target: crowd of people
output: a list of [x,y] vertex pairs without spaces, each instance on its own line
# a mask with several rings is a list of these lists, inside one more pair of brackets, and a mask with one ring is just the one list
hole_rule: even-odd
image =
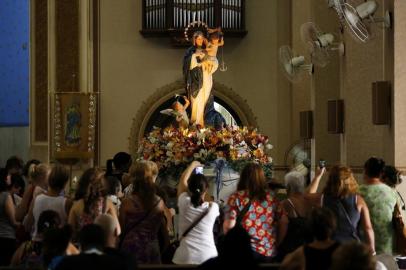
[[[366,161],[364,167],[364,183],[359,186],[350,168],[340,165],[332,166],[327,172],[325,168],[317,169],[314,178],[307,187],[304,175],[294,171],[285,174],[286,198],[281,200],[277,190],[270,187],[260,164],[248,163],[241,172],[237,188],[224,205],[217,204],[210,195],[208,178],[195,171],[202,164],[194,160],[181,175],[177,188],[177,207],[173,210],[168,202],[168,195],[156,182],[159,171],[157,165],[151,161],[132,162],[131,155],[121,152],[108,162],[106,171],[96,168],[91,168],[84,171],[71,195],[67,186],[71,176],[64,166],[56,164],[51,166],[32,159],[24,165],[19,157],[11,157],[0,174],[0,266],[43,267],[47,269],[136,269],[139,264],[178,264],[197,265],[203,269],[236,266],[254,270],[260,263],[278,263],[281,269],[387,269],[378,257],[396,255],[395,239],[392,218],[395,207],[404,207],[400,194],[395,190],[401,179],[401,174],[395,167],[386,165],[383,160],[373,157]],[[329,173],[324,188],[319,188],[322,177]]]

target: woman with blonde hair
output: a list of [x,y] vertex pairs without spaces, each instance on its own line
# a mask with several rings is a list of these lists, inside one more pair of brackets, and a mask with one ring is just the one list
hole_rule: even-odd
[[166,229],[166,223],[164,226],[164,203],[161,198],[157,195],[157,189],[155,183],[158,173],[158,167],[153,161],[140,161],[131,166],[129,172],[133,181],[131,194],[122,201],[119,218],[121,226],[123,229],[123,234],[118,248],[130,253],[136,254],[137,263],[142,264],[157,264],[161,263],[161,258],[158,234],[163,225]]
[[16,209],[16,220],[22,221],[27,214],[29,210],[32,203],[38,195],[46,192],[48,187],[48,178],[51,168],[48,164],[41,163],[37,165],[35,164],[30,165],[28,170],[29,184],[25,191],[21,202]]
[[373,231],[368,208],[363,198],[357,193],[358,185],[350,168],[340,165],[338,165],[331,168],[327,182],[322,193],[317,193],[317,191],[321,178],[325,171],[325,168],[317,171],[315,177],[309,187],[307,197],[311,201],[313,205],[329,208],[335,215],[337,219],[337,228],[333,236],[333,240],[340,242],[346,242],[355,240],[360,241],[357,227],[361,224],[365,233],[365,237],[372,253],[375,253],[374,231]]

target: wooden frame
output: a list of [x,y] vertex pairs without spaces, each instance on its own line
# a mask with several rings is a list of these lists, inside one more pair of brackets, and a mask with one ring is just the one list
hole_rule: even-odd
[[54,158],[58,160],[71,159],[88,159],[94,157],[94,150],[96,123],[96,107],[97,97],[94,93],[66,92],[65,93],[57,92],[54,99],[53,133],[53,148]]

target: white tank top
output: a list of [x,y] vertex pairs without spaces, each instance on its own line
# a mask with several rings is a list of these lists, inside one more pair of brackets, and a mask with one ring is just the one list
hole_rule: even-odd
[[67,216],[66,212],[65,207],[66,198],[62,196],[55,197],[49,196],[45,194],[41,194],[36,197],[34,204],[33,210],[34,222],[34,230],[33,237],[36,238],[37,234],[37,223],[39,219],[40,214],[44,211],[47,210],[52,210],[58,213],[61,220],[61,224],[62,226],[66,224],[67,220]]
[[[219,214],[219,208],[218,204],[213,202],[211,207],[208,213],[189,233],[186,237],[181,240],[179,248],[176,251],[172,261],[176,264],[200,264],[211,258],[215,257],[218,255],[214,240],[213,231],[213,227],[216,219]],[[182,235],[185,230],[197,219],[204,213],[209,206],[209,203],[205,202],[200,206],[196,208],[192,205],[190,196],[185,192],[178,197],[179,217],[179,235]]]

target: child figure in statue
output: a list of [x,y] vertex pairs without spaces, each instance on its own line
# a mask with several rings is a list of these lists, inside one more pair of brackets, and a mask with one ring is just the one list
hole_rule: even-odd
[[221,29],[220,27],[212,29],[208,29],[209,36],[209,40],[207,42],[206,50],[208,61],[209,59],[207,66],[209,72],[211,72],[215,65],[217,68],[218,64],[217,55],[218,47],[220,47],[224,45],[223,32],[222,34]]
[[[176,95],[175,97],[175,101],[173,103],[171,107],[171,109],[162,110],[161,113],[164,114],[170,115],[174,117],[175,117],[176,121],[177,122],[179,127],[186,128],[189,126],[189,118],[186,111],[190,103],[189,99],[185,96],[180,96]],[[184,106],[181,102],[180,97],[182,97],[182,98],[184,102]]]

